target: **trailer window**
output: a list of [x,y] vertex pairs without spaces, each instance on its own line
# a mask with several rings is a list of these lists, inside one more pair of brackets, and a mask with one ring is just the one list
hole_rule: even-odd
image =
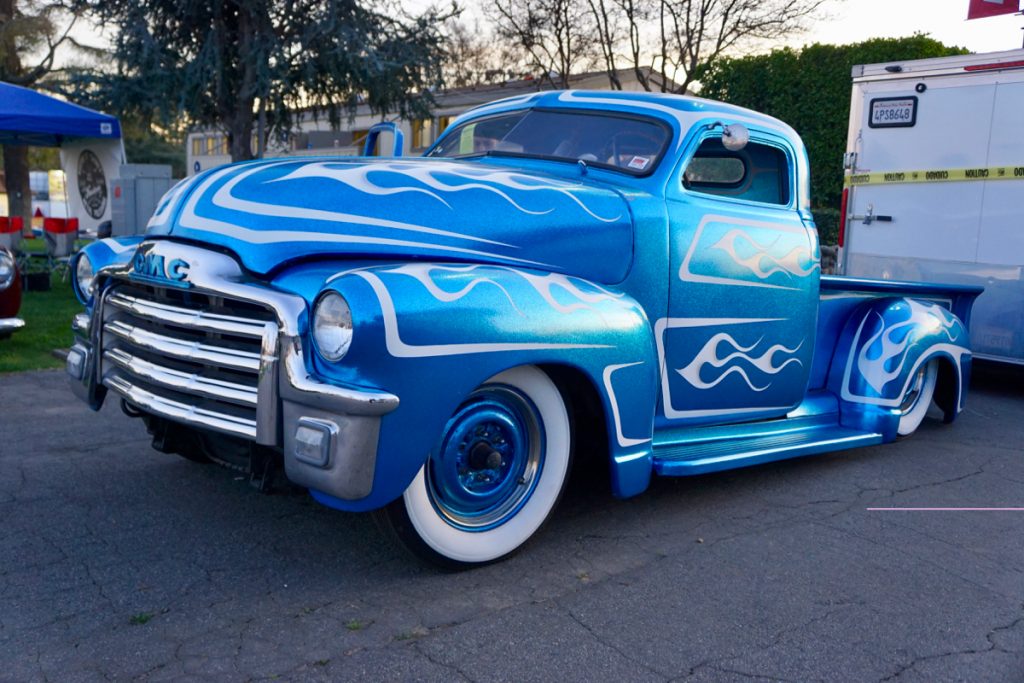
[[788,205],[790,201],[791,173],[787,155],[783,150],[770,145],[752,142],[739,152],[731,152],[724,147],[720,137],[712,137],[703,141],[684,171],[683,184],[688,191],[777,205]]

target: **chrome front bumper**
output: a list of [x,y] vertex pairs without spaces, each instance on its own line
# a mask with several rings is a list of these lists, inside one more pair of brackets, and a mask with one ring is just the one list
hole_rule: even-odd
[[[97,274],[102,293],[94,305],[91,316],[78,313],[71,326],[76,337],[66,364],[73,391],[97,410],[110,390],[142,412],[196,428],[228,434],[282,450],[287,475],[293,482],[343,499],[356,500],[367,496],[372,489],[381,417],[398,407],[398,397],[385,392],[328,384],[309,374],[304,361],[300,325],[306,314],[305,300],[244,279],[236,261],[225,255],[169,242],[147,242],[139,246],[147,254],[191,263],[189,292],[259,305],[273,312],[275,323],[209,312],[125,294],[116,285],[133,283],[129,265],[106,269]],[[221,337],[252,339],[259,352],[173,338],[164,328],[210,335],[214,341]],[[301,428],[312,425],[323,432],[323,457],[311,458],[296,437]],[[214,367],[254,378],[249,383],[212,378],[186,367],[186,363]],[[238,408],[229,412],[217,409],[220,405]]]
[[10,335],[15,331],[25,326],[24,320],[17,318],[0,318],[0,339]]

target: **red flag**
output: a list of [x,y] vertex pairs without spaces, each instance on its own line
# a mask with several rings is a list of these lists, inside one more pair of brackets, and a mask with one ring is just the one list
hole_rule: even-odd
[[1011,14],[1019,11],[1020,4],[1020,0],[970,0],[967,19],[969,20],[990,17],[1005,14]]

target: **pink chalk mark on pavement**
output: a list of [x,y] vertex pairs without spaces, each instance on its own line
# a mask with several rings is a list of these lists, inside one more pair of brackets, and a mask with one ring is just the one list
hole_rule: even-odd
[[1024,512],[1024,507],[868,507],[866,511],[947,511],[966,512],[989,511],[1012,512]]

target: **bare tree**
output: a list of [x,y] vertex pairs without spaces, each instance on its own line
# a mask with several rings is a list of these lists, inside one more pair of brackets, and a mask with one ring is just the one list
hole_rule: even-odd
[[610,87],[622,89],[621,69],[630,69],[643,89],[677,93],[686,92],[702,70],[724,54],[801,32],[825,0],[492,0],[490,15],[495,24],[497,37],[521,48],[528,56],[528,66],[543,73],[554,72],[551,82],[558,87],[568,87],[569,75],[599,63],[608,74]]
[[494,0],[489,11],[497,37],[524,53],[525,66],[556,87],[567,88],[572,74],[591,68],[594,64],[599,41],[595,39],[594,15],[583,0]]
[[446,50],[443,79],[446,87],[460,88],[502,83],[510,79],[522,76],[523,53],[505,41],[496,41],[489,31],[481,27],[478,21],[470,25],[453,18],[445,26]]
[[620,27],[623,22],[624,14],[621,0],[586,0],[597,32],[601,59],[608,75],[610,87],[614,90],[621,90],[622,86],[617,65],[617,47],[622,40],[620,34]]
[[660,0],[657,20],[659,32],[659,53],[654,57],[662,77],[660,87],[663,91],[685,92],[699,74],[701,68],[709,65],[726,52],[758,41],[771,41],[806,30],[806,23],[818,10],[825,0]]

